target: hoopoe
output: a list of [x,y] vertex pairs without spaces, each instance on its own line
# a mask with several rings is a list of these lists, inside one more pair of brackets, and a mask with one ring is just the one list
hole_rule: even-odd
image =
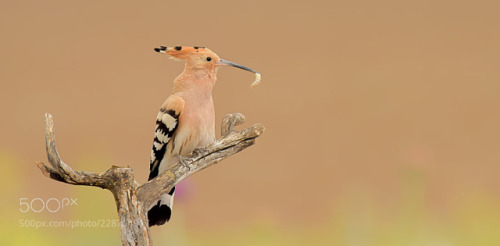
[[[256,86],[260,81],[260,74],[252,69],[232,62],[220,59],[214,52],[204,47],[190,47],[182,46],[168,47],[163,46],[153,49],[157,52],[169,55],[173,59],[185,61],[184,71],[174,80],[173,92],[162,105],[156,119],[156,126],[151,154],[149,181],[168,169],[171,165],[182,161],[182,157],[188,156],[197,148],[207,146],[215,141],[215,113],[212,95],[212,90],[215,84],[217,68],[223,65],[229,65],[255,73],[256,78],[252,86]],[[148,212],[149,226],[161,225],[168,221],[171,217],[175,187],[167,193],[161,196],[159,201],[150,208]]]

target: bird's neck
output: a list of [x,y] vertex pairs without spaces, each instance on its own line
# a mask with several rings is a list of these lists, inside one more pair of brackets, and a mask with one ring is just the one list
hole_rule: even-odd
[[215,84],[216,78],[216,67],[210,69],[202,68],[196,68],[186,65],[184,71],[175,79],[174,84],[174,93],[182,91],[192,91],[194,90],[200,92],[205,92],[211,94],[213,88]]

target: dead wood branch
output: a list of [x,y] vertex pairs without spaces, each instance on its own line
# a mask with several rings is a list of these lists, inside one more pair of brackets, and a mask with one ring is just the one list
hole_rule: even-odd
[[45,117],[46,131],[46,149],[50,166],[40,162],[35,163],[45,176],[61,182],[77,185],[95,186],[110,190],[113,194],[116,202],[121,229],[121,237],[123,245],[152,245],[147,218],[147,210],[162,194],[166,193],[179,182],[189,176],[222,160],[254,144],[256,138],[263,133],[264,127],[260,124],[256,124],[242,131],[235,131],[234,127],[244,122],[245,118],[241,113],[230,114],[225,117],[222,124],[222,139],[205,148],[199,149],[185,159],[185,166],[178,163],[172,166],[168,170],[157,177],[141,185],[134,178],[133,170],[129,167],[123,167],[113,166],[105,172],[101,173],[87,172],[74,170],[61,159],[58,153],[55,140],[54,125],[52,115],[47,113]]

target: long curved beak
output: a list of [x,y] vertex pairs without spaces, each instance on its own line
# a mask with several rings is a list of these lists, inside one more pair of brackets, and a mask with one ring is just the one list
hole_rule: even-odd
[[261,74],[258,72],[250,68],[233,62],[221,59],[220,59],[218,63],[218,65],[227,65],[231,66],[244,70],[254,73],[256,77],[254,82],[253,82],[251,86],[254,87],[258,85],[260,83],[261,79]]
[[259,73],[258,72],[250,68],[233,62],[221,59],[220,60],[218,63],[220,65],[227,65],[242,69],[250,72],[257,73]]

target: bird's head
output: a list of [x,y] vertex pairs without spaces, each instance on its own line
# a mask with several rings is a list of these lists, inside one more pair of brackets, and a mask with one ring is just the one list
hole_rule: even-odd
[[255,73],[256,77],[255,81],[252,83],[252,87],[257,85],[260,81],[261,74],[256,71],[252,69],[242,65],[232,62],[225,60],[219,58],[219,56],[209,49],[204,47],[200,47],[196,46],[192,47],[186,46],[162,46],[159,48],[155,48],[154,50],[160,53],[169,55],[173,59],[178,60],[182,60],[186,62],[186,68],[193,69],[200,69],[215,70],[216,67],[221,66],[227,65],[239,68],[248,71]]

